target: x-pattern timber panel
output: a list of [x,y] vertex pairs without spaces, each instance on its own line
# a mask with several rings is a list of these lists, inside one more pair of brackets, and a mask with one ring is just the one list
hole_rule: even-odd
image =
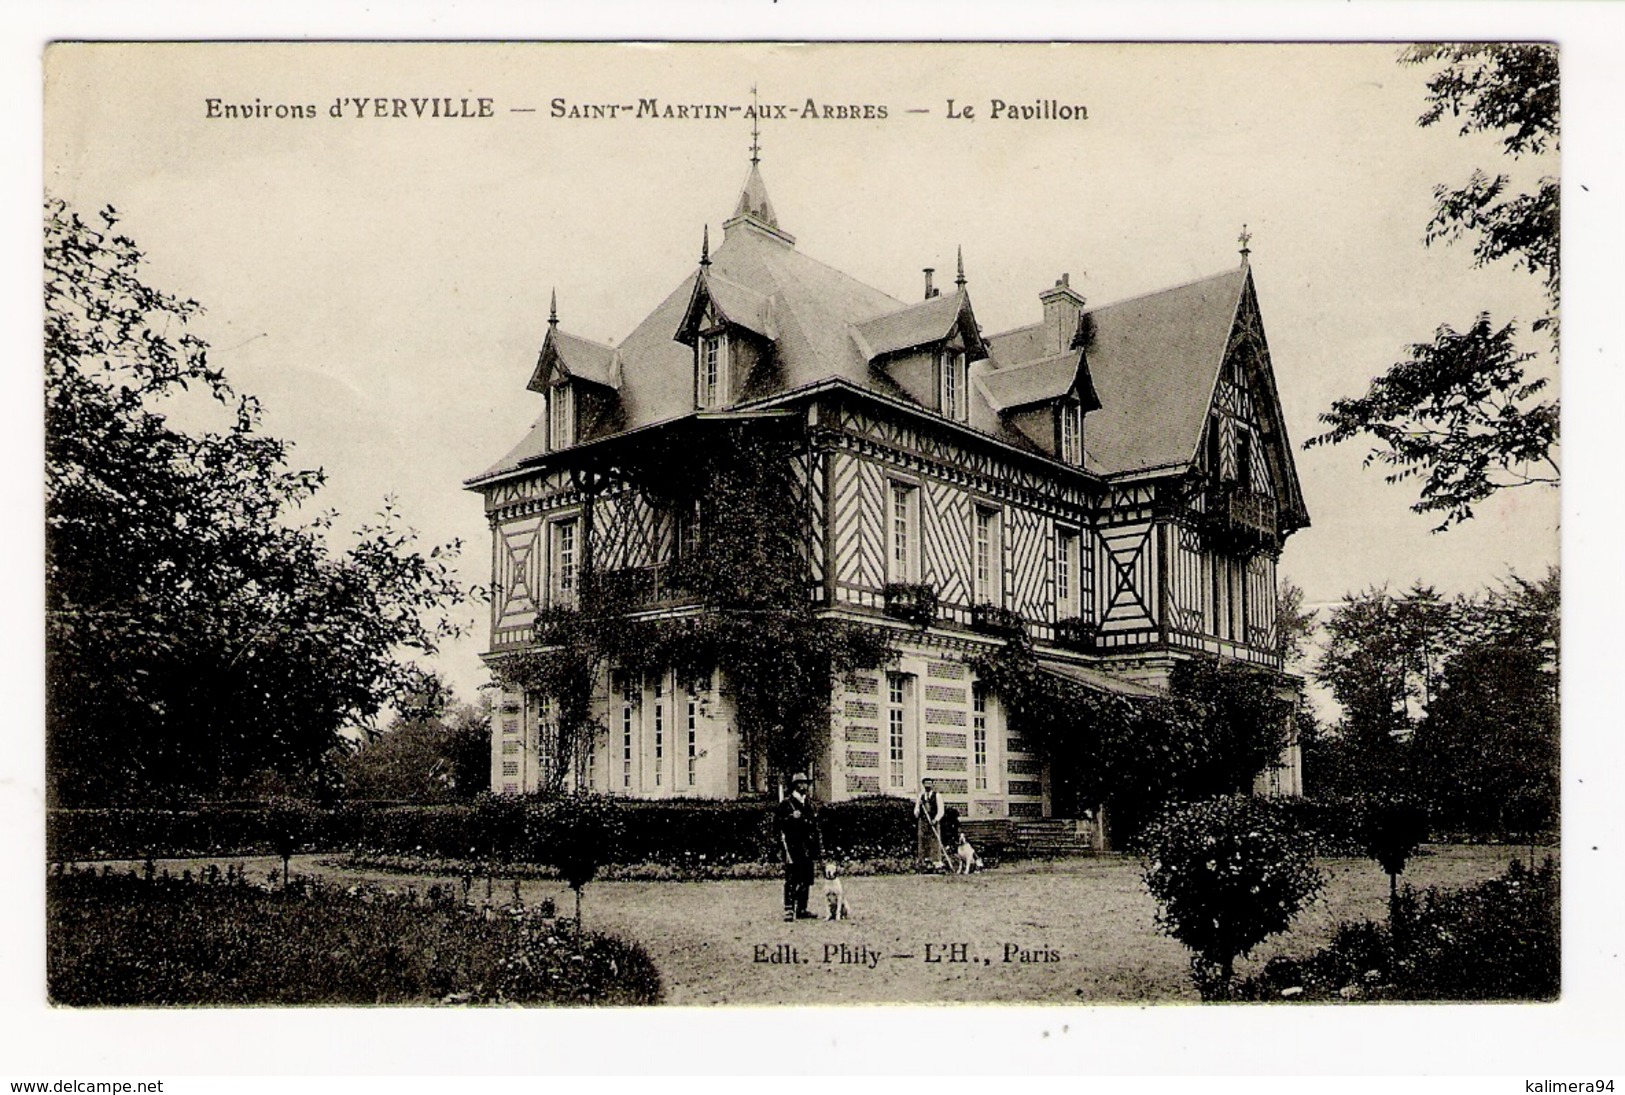
[[539,517],[527,517],[508,522],[500,527],[495,538],[496,553],[495,582],[496,589],[494,626],[499,629],[523,626],[531,622],[540,604],[543,560],[540,532],[542,522]]
[[1099,615],[1101,631],[1135,631],[1155,628],[1156,555],[1153,540],[1154,525],[1147,522],[1101,530],[1098,541],[1101,546],[1099,577],[1101,608]]

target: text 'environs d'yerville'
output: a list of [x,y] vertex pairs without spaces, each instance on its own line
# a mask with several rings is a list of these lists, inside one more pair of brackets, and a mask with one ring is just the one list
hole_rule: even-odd
[[206,120],[305,120],[314,119],[459,121],[492,119],[506,114],[535,115],[559,121],[716,121],[734,119],[843,121],[881,121],[903,116],[933,116],[954,121],[1076,122],[1089,120],[1087,106],[1059,98],[1011,100],[995,97],[973,102],[950,96],[936,105],[903,105],[868,102],[839,102],[810,97],[798,103],[740,103],[678,102],[655,97],[633,97],[623,102],[586,101],[560,96],[545,99],[545,106],[501,104],[492,96],[337,96],[323,104],[206,97],[202,103]]

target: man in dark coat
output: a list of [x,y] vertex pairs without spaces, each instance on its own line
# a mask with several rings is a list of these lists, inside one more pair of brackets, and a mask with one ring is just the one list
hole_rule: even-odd
[[809,890],[813,881],[816,861],[822,854],[822,850],[816,810],[808,796],[811,782],[807,774],[798,772],[790,780],[791,792],[776,806],[775,821],[785,871],[784,894],[784,917],[786,921],[817,918],[808,908]]

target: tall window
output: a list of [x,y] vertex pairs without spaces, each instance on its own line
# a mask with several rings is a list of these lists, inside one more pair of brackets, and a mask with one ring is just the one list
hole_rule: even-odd
[[574,432],[575,421],[572,390],[568,384],[554,384],[548,389],[547,398],[549,448],[554,451],[568,447],[575,442]]
[[915,581],[918,572],[917,515],[917,488],[906,484],[893,482],[891,486],[890,494],[888,572],[890,581],[904,583]]
[[1236,452],[1238,489],[1249,493],[1253,488],[1253,458],[1252,439],[1249,431],[1238,428],[1236,439]]
[[965,421],[968,417],[968,398],[965,354],[958,349],[944,349],[939,356],[939,368],[941,379],[941,408],[944,416],[955,421]]
[[892,789],[904,788],[905,724],[905,695],[906,683],[904,674],[889,672],[887,676],[888,766],[888,783]]
[[689,698],[687,705],[687,736],[686,783],[688,787],[696,786],[697,764],[697,732],[698,702],[693,698]]
[[1055,568],[1057,615],[1059,619],[1073,618],[1081,615],[1079,559],[1079,537],[1076,531],[1068,529],[1058,529],[1056,536],[1056,553]]
[[622,712],[622,788],[631,789],[634,748],[634,725],[632,704],[628,701],[623,703]]
[[664,675],[655,677],[654,688],[655,701],[653,708],[653,749],[654,757],[653,770],[655,787],[663,786],[664,766],[664,746],[665,742],[664,731]]
[[999,603],[1001,599],[1002,581],[1002,554],[998,510],[977,506],[974,513],[974,597],[979,602]]
[[1076,466],[1083,464],[1082,437],[1082,415],[1081,404],[1075,400],[1066,400],[1061,403],[1058,411],[1059,457],[1062,462]]
[[986,692],[982,684],[973,685],[972,765],[975,790],[987,790],[989,785],[988,777],[987,722],[987,701]]
[[553,522],[552,581],[555,603],[562,605],[572,605],[576,594],[578,570],[578,520],[572,517]]
[[1206,460],[1208,475],[1216,483],[1222,476],[1222,425],[1220,416],[1214,413],[1209,419],[1206,440]]
[[702,337],[698,343],[697,382],[697,402],[702,409],[713,409],[726,405],[727,375],[727,352],[726,335],[719,333]]
[[737,789],[740,794],[746,794],[751,790],[750,769],[750,761],[749,754],[742,749],[737,752]]

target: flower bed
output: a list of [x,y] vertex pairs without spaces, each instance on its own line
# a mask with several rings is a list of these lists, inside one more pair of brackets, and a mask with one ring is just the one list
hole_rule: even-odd
[[578,940],[568,924],[544,915],[550,908],[480,908],[465,903],[452,886],[390,890],[364,884],[345,888],[300,878],[287,887],[251,881],[239,870],[210,868],[199,879],[58,870],[47,882],[48,990],[53,1003],[76,1006],[160,1006],[467,1003],[480,1004],[639,1005],[658,1003],[663,996],[659,973],[640,945],[589,932]]
[[[351,854],[320,859],[320,864],[338,868],[447,877],[477,878],[495,875],[507,879],[558,878],[558,871],[551,867],[527,862],[499,863],[362,850]],[[776,879],[783,877],[780,863],[764,861],[710,862],[700,856],[684,862],[611,864],[600,869],[595,877],[602,881],[690,881]],[[916,859],[898,856],[839,860],[844,874],[852,876],[907,874],[920,869]]]

